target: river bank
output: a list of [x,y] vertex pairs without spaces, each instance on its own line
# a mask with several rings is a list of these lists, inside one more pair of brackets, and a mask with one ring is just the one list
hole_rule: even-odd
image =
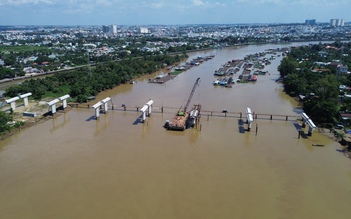
[[[115,106],[126,105],[127,111],[116,109],[100,115],[98,120],[94,120],[94,111],[90,108],[76,108],[18,133],[0,142],[0,202],[2,217],[7,218],[113,218],[117,216],[124,218],[167,218],[171,219],[216,218],[302,218],[312,215],[317,218],[347,218],[351,213],[347,203],[351,203],[351,197],[348,193],[350,182],[350,163],[339,151],[340,145],[317,131],[307,138],[298,138],[295,118],[290,120],[258,117],[252,125],[259,127],[258,134],[247,131],[247,124],[239,118],[222,114],[201,118],[202,129],[190,129],[180,132],[168,131],[163,128],[165,121],[173,117],[186,100],[197,78],[201,76],[201,81],[192,98],[192,103],[200,103],[203,110],[219,112],[226,108],[229,112],[243,112],[249,106],[254,112],[284,115],[298,114],[299,105],[283,92],[282,86],[274,81],[279,75],[276,68],[280,60],[273,60],[268,70],[272,75],[263,76],[254,84],[235,84],[230,90],[212,86],[214,71],[229,59],[242,57],[277,45],[217,50],[214,59],[179,75],[175,79],[163,84],[153,84],[148,81],[155,75],[148,75],[138,78],[136,84],[126,84],[104,92],[96,96],[96,102],[110,96]],[[141,113],[127,108],[132,106],[141,106],[151,99],[155,101],[153,111],[144,124],[139,122]],[[159,113],[158,106],[171,106],[163,113]],[[188,57],[206,56],[206,52],[197,52]],[[325,146],[315,148],[312,144]]]
[[[41,110],[38,111],[39,107],[38,107],[40,103],[45,102],[45,100],[41,100],[39,101],[34,101],[36,106],[37,107],[31,107],[31,109],[29,109],[19,108],[15,120],[21,121],[25,121],[22,119],[24,118],[22,114],[25,111],[33,112],[38,114],[38,117],[26,123],[24,128],[30,127],[34,125],[39,121],[46,120],[50,118],[49,114]],[[14,134],[21,129],[16,129],[11,131],[11,133],[5,133],[2,137],[3,140]],[[322,132],[322,133],[338,142],[340,142],[337,137],[333,136],[333,134],[329,134],[325,132]],[[245,44],[241,44],[241,45],[228,46],[227,48],[236,49],[242,46],[249,46]],[[87,106],[82,108],[89,108],[89,106],[93,105],[92,100],[91,102],[80,104],[85,106]],[[193,51],[196,53],[201,52],[208,52],[212,49],[207,49]],[[256,53],[248,54],[243,58],[249,57],[263,51],[257,51]],[[160,70],[166,70],[170,71],[170,70],[167,66]],[[300,103],[298,99],[295,99],[296,103]],[[136,79],[140,78],[140,75],[139,77],[133,78],[133,80]],[[158,73],[155,72],[150,75],[154,75]],[[252,45],[262,45],[259,43],[255,44]],[[173,65],[175,66],[179,64],[180,62]],[[64,71],[68,71],[72,69],[67,69]],[[277,51],[281,51],[280,47]],[[286,43],[282,45],[286,46]],[[44,76],[42,75],[37,75],[40,76]],[[273,52],[275,51],[271,51],[269,52]],[[101,95],[101,92],[100,94],[97,95]],[[267,54],[262,55],[263,56]],[[75,105],[75,103],[72,104]],[[215,55],[210,55],[213,56]]]

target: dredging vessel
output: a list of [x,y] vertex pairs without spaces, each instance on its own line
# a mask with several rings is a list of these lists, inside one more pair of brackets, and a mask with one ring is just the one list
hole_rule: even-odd
[[196,82],[195,82],[192,90],[186,104],[182,110],[180,109],[175,116],[171,121],[167,120],[164,126],[167,130],[174,130],[183,131],[187,128],[189,127],[193,127],[196,123],[201,107],[200,105],[194,105],[194,106],[190,112],[186,111],[191,101],[193,95],[195,91],[196,87],[199,83],[201,78],[197,78]]

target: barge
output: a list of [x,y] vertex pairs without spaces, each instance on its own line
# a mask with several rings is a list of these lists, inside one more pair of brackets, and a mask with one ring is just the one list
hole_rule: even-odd
[[[199,79],[198,77],[193,87],[189,97],[185,106],[183,110],[179,109],[177,113],[173,118],[171,121],[167,120],[164,126],[167,130],[172,130],[183,131],[190,126],[194,126],[199,117],[200,105],[194,105],[194,106],[190,112],[186,111],[189,105],[196,88],[200,81],[200,77]],[[190,124],[189,121],[189,115],[191,114],[190,118]]]

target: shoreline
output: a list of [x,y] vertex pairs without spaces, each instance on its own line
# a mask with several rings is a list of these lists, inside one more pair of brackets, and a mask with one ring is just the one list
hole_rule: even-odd
[[[48,112],[44,113],[38,113],[38,117],[28,118],[26,122],[25,120],[23,125],[17,128],[13,128],[13,129],[4,133],[0,134],[1,141],[6,139],[25,129],[26,129],[46,121],[62,114],[58,112],[54,116],[50,116]],[[343,147],[343,151],[346,157],[351,158],[351,152],[347,151],[348,145],[351,141],[347,141],[344,137],[338,137],[336,133],[339,132],[336,130],[328,129],[320,127],[316,127],[318,128],[318,132],[328,137],[334,141],[339,143]],[[254,44],[245,44],[226,46],[227,47],[236,47],[253,45],[260,44],[265,44],[263,43],[256,43]],[[190,51],[186,51],[189,52],[208,51],[215,50],[212,48],[206,48],[202,49]],[[92,101],[86,103],[82,103],[83,105],[87,105],[88,109]],[[298,98],[294,98],[296,102],[300,105],[300,102]],[[0,84],[5,84],[8,82],[14,81],[12,80],[10,81],[0,82]],[[50,72],[51,75],[62,71]],[[36,77],[45,75],[46,73],[34,76],[33,77]],[[39,105],[40,100],[34,102]],[[66,72],[73,69],[65,69]],[[344,131],[340,136],[346,134]],[[26,78],[21,78],[17,80],[25,79]],[[23,116],[19,116],[19,118],[23,118]],[[73,107],[69,105],[70,109]],[[24,112],[20,112],[21,115]],[[38,110],[36,107],[35,111]],[[16,121],[15,117],[13,120]],[[282,44],[281,42],[277,44]],[[153,74],[157,72],[153,72]],[[28,77],[32,78],[32,76]],[[287,42],[290,43],[292,42]],[[163,69],[165,68],[160,68]],[[70,103],[73,104],[75,103]]]
[[41,117],[37,119],[30,122],[27,121],[23,123],[25,124],[17,128],[11,129],[11,130],[1,134],[0,137],[0,141],[3,141],[16,134],[26,129],[49,120],[50,118],[43,116],[39,116]]
[[[24,122],[24,124],[18,128],[14,128],[10,130],[0,134],[0,141],[6,140],[8,138],[26,129],[42,123],[59,116],[64,112],[66,112],[72,109],[72,108],[73,107],[69,106],[64,110],[57,110],[57,113],[53,115],[50,114],[50,112],[43,112],[45,111],[38,109],[40,108],[34,108],[37,110],[33,110],[39,114],[35,117],[26,117],[27,121],[23,121],[24,120],[23,113],[26,109],[21,110],[21,112],[15,112],[14,116],[13,117],[13,121],[22,121]],[[34,105],[39,106],[40,101],[36,101]]]

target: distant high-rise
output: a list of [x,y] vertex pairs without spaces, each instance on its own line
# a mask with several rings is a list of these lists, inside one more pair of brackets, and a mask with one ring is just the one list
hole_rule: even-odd
[[102,32],[105,33],[109,33],[110,31],[110,27],[106,25],[103,25],[102,28]]
[[333,26],[337,26],[338,19],[331,19],[330,21],[330,25]]
[[330,21],[330,25],[335,27],[344,26],[344,19],[331,19]]
[[344,19],[340,19],[340,26],[344,26]]
[[148,34],[149,32],[148,28],[145,28],[141,27],[140,29],[140,33],[143,34]]
[[316,23],[316,19],[308,19],[310,20],[305,20],[305,24],[308,25],[315,25]]
[[113,35],[117,34],[117,26],[118,25],[114,24],[111,26],[111,30],[112,34],[115,34]]

